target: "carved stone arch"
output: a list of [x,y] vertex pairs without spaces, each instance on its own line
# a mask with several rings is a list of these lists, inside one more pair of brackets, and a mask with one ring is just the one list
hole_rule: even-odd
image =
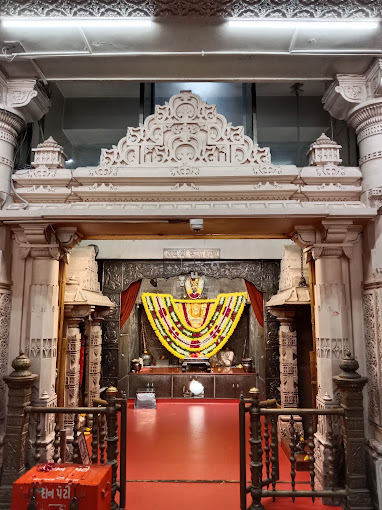
[[[118,384],[118,369],[120,326],[119,318],[120,310],[120,295],[122,291],[128,288],[131,283],[139,279],[170,278],[195,271],[199,274],[214,278],[244,279],[253,283],[264,296],[264,303],[277,292],[280,272],[280,260],[252,260],[236,261],[216,260],[212,261],[200,260],[196,261],[192,260],[106,260],[103,262],[102,291],[118,306],[103,323],[103,351],[102,355],[103,371],[103,386]],[[279,397],[279,371],[278,322],[265,308],[264,315],[264,330],[266,378],[266,391],[267,397]]]

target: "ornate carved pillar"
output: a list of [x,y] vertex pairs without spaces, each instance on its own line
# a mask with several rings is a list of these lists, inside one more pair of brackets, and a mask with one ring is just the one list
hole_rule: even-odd
[[359,148],[359,163],[362,174],[362,185],[364,196],[364,201],[374,205],[382,204],[382,174],[381,170],[382,150],[382,59],[376,59],[368,70],[363,75],[338,75],[323,97],[324,108],[334,117],[341,120],[346,120],[356,131]]
[[2,100],[0,111],[0,207],[6,202],[10,202],[11,183],[11,176],[13,169],[13,163],[14,151],[18,134],[25,128],[27,123],[39,120],[47,113],[50,104],[47,96],[36,80],[26,79],[9,79],[5,74],[0,71],[0,96]]
[[[295,325],[295,311],[289,307],[283,307],[269,307],[268,309],[273,316],[275,316],[280,323],[279,334],[280,366],[280,386],[281,408],[297,408],[299,404],[298,399],[298,377],[297,354],[297,337]],[[281,438],[290,438],[289,425],[289,416],[282,416],[280,419],[280,425],[279,429]],[[302,422],[300,417],[295,416],[295,431],[301,433],[302,431]]]
[[9,275],[11,244],[8,227],[0,227],[0,466],[2,462],[2,448],[5,429],[6,405],[6,386],[3,378],[8,372],[8,360],[9,342],[10,322],[12,298],[11,288],[12,284]]
[[[28,328],[26,340],[27,349],[33,372],[39,376],[32,392],[32,403],[39,406],[48,407],[57,405],[57,398],[55,389],[56,377],[58,318],[58,288],[59,258],[65,257],[78,240],[78,235],[75,227],[56,229],[52,226],[47,224],[26,224],[14,229],[16,239],[20,245],[20,251],[23,257],[31,256],[32,260],[32,277],[29,292]],[[41,423],[42,435],[42,444],[45,448],[46,454],[42,454],[48,461],[51,456],[51,445],[54,435],[54,417],[47,415]]]
[[101,364],[102,342],[102,322],[103,318],[96,315],[94,317],[90,317],[86,325],[87,346],[86,371],[85,387],[86,397],[86,405],[91,407],[93,404],[93,400],[99,396],[100,388]]
[[[34,405],[49,406],[56,406],[56,394],[55,390],[56,372],[58,320],[58,281],[59,261],[60,257],[65,257],[70,249],[79,240],[75,228],[61,228],[56,230],[51,225],[43,224],[26,224],[14,230],[23,257],[31,256],[32,260],[32,279],[30,287],[28,319],[28,331],[26,342],[33,372],[39,376],[32,395],[32,401]],[[51,425],[45,422],[45,437],[53,432]]]
[[10,183],[13,166],[13,161],[17,138],[19,133],[25,128],[25,124],[22,118],[14,114],[4,110],[0,110],[0,204],[3,205],[10,196]]
[[[317,382],[318,386],[317,403],[318,408],[337,406],[339,402],[339,393],[331,377],[340,374],[340,363],[348,350],[353,350],[350,305],[348,297],[350,292],[343,277],[343,265],[347,266],[348,261],[344,256],[351,258],[353,242],[357,239],[360,229],[352,225],[352,220],[347,220],[334,219],[322,221],[323,230],[316,230],[312,227],[296,227],[297,235],[296,241],[306,246],[305,251],[309,257],[314,257],[316,270],[315,297],[315,316],[317,363]],[[327,420],[320,417],[316,437],[316,461],[317,473],[316,482],[318,486],[324,488],[328,487],[330,482],[327,470],[328,441]]]
[[368,205],[379,209],[377,217],[364,230],[363,274],[363,310],[365,337],[354,340],[359,342],[357,348],[358,352],[362,349],[366,349],[366,362],[369,379],[367,387],[368,400],[369,436],[371,477],[373,480],[375,501],[377,500],[376,489],[375,468],[374,463],[377,458],[382,459],[382,377],[381,373],[382,345],[380,340],[382,333],[382,310],[380,306],[382,295],[382,189],[382,59],[376,59],[370,67],[363,75],[338,75],[323,98],[324,106],[334,118],[345,119],[356,131],[359,148],[359,164],[362,174],[363,201]]
[[[80,324],[83,320],[83,317],[79,316],[73,317],[68,317],[65,309],[66,335],[67,344],[66,359],[66,371],[65,382],[64,405],[66,407],[73,407],[78,406],[80,389],[80,362],[81,340]],[[74,423],[74,414],[66,414],[64,418],[64,429],[72,431]],[[74,315],[79,315],[75,311]]]

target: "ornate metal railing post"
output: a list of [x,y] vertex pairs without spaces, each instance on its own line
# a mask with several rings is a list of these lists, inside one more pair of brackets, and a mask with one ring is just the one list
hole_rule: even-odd
[[11,505],[12,489],[12,484],[25,472],[25,460],[27,439],[29,423],[29,414],[24,412],[25,407],[30,404],[32,387],[34,382],[38,376],[29,372],[30,360],[20,351],[20,355],[14,359],[11,366],[15,369],[10,375],[3,378],[9,389],[8,402],[8,412],[4,443],[4,460],[1,478],[0,497],[0,509],[9,509]]
[[117,414],[116,399],[118,391],[116,387],[109,387],[106,391],[107,399],[108,403],[106,411],[107,429],[107,435],[106,439],[107,445],[107,461],[106,463],[112,466],[112,495],[111,510],[118,510],[118,505],[115,500],[117,488],[118,453],[118,419]]
[[359,365],[357,361],[348,352],[345,359],[340,364],[341,374],[333,378],[340,391],[341,406],[345,412],[343,423],[343,431],[346,461],[346,488],[347,496],[345,510],[372,510],[373,507],[367,482],[366,470],[365,447],[365,436],[363,410],[363,400],[362,389],[369,379],[360,376],[357,372]]
[[265,510],[261,503],[262,491],[262,472],[263,464],[262,466],[261,425],[259,398],[260,391],[256,388],[252,388],[249,392],[252,398],[252,402],[249,410],[250,420],[250,455],[251,459],[250,463],[251,475],[251,490],[252,502],[248,510]]

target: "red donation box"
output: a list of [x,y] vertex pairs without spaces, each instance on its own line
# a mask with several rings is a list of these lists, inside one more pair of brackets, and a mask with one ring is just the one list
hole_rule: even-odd
[[41,466],[35,466],[16,481],[13,486],[12,499],[12,510],[27,510],[28,505],[37,510],[110,510],[111,502],[111,466],[99,465],[53,464],[50,470],[43,471]]

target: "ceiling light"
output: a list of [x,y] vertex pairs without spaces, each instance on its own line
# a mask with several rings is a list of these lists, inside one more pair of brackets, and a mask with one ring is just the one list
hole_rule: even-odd
[[293,29],[298,28],[342,30],[373,30],[377,29],[379,25],[378,21],[372,20],[343,21],[331,20],[320,21],[314,20],[294,20],[290,19],[286,20],[263,19],[259,20],[251,19],[233,19],[228,21],[228,26],[236,28],[278,28]]
[[74,18],[38,17],[30,17],[26,18],[20,17],[2,17],[1,22],[2,26],[8,28],[46,28],[83,27],[149,27],[152,23],[151,19],[145,18]]

